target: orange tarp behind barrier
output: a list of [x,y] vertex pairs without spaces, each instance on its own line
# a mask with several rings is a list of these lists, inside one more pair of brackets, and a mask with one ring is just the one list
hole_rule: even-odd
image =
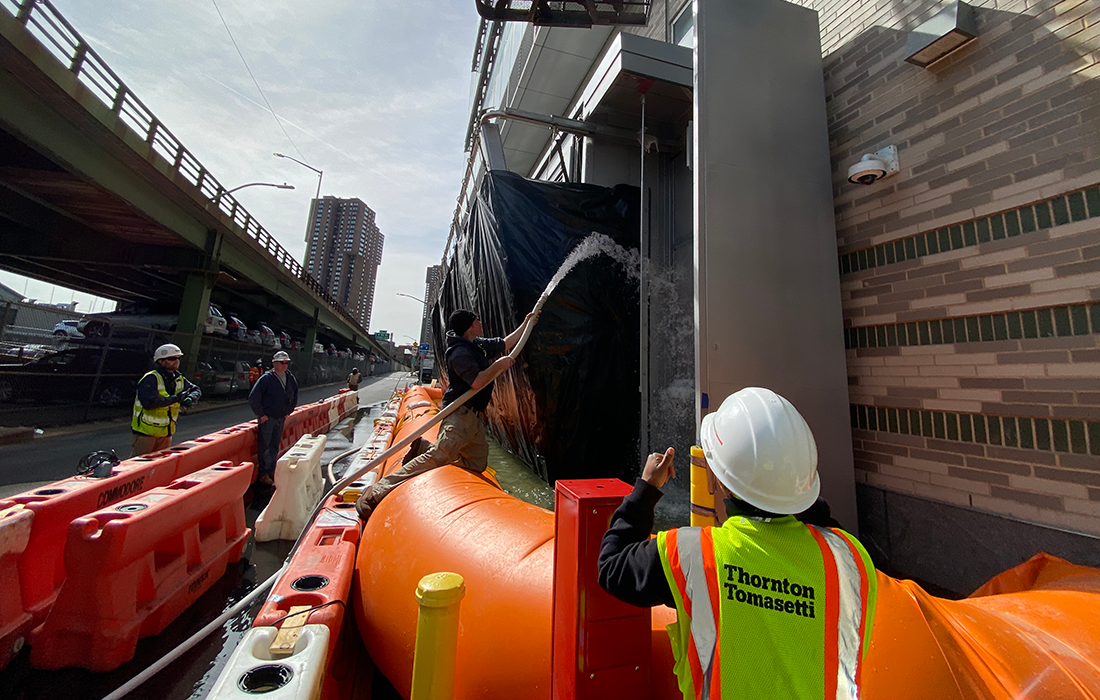
[[[461,604],[454,698],[550,698],[553,541],[553,514],[503,493],[492,480],[449,465],[415,478],[392,491],[374,512],[363,531],[353,591],[355,613],[366,646],[378,668],[406,698],[409,694],[417,610],[413,593],[421,576],[438,571],[453,571],[465,577],[466,595]],[[864,666],[864,700],[926,699],[1100,698],[1100,571],[1041,555],[991,580],[970,598],[954,602],[932,596],[912,582],[893,579],[880,573],[875,628]],[[676,613],[661,606],[653,610],[651,699],[679,700],[666,628]],[[413,410],[394,438],[395,442],[435,413],[421,407]],[[401,410],[429,398],[419,386],[406,395]],[[400,454],[384,466],[390,472],[400,464]]]

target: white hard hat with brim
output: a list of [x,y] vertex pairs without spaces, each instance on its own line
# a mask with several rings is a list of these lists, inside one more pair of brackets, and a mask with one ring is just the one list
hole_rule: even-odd
[[808,509],[816,500],[820,492],[816,444],[808,424],[789,401],[768,389],[749,387],[727,397],[717,411],[704,417],[701,424],[700,441],[709,467],[719,481],[737,497],[768,512],[780,514],[796,514]]

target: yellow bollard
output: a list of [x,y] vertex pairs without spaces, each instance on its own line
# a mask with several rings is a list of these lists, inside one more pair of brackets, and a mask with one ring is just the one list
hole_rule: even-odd
[[691,507],[690,518],[690,526],[697,527],[718,526],[715,507],[715,494],[708,488],[707,465],[704,454],[701,448],[694,445],[691,449],[690,496]]
[[410,700],[449,700],[453,698],[460,602],[466,593],[462,575],[448,572],[440,572],[425,576],[420,580],[416,593],[419,609],[417,625]]

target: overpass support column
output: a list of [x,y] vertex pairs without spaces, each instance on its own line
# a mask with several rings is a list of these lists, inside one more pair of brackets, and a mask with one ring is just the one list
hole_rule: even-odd
[[214,285],[215,276],[199,273],[192,273],[186,278],[177,326],[176,344],[179,345],[184,354],[181,369],[185,376],[192,376],[196,367],[212,289]]

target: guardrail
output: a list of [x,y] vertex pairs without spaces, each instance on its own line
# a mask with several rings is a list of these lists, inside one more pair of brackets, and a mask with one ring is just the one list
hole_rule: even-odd
[[130,89],[48,0],[0,0],[0,5],[9,10],[17,20],[87,88],[122,121],[144,140],[149,147],[171,164],[172,171],[197,188],[206,200],[213,204],[247,235],[258,243],[274,260],[319,297],[369,343],[367,330],[318,282],[302,266],[217,180]]

